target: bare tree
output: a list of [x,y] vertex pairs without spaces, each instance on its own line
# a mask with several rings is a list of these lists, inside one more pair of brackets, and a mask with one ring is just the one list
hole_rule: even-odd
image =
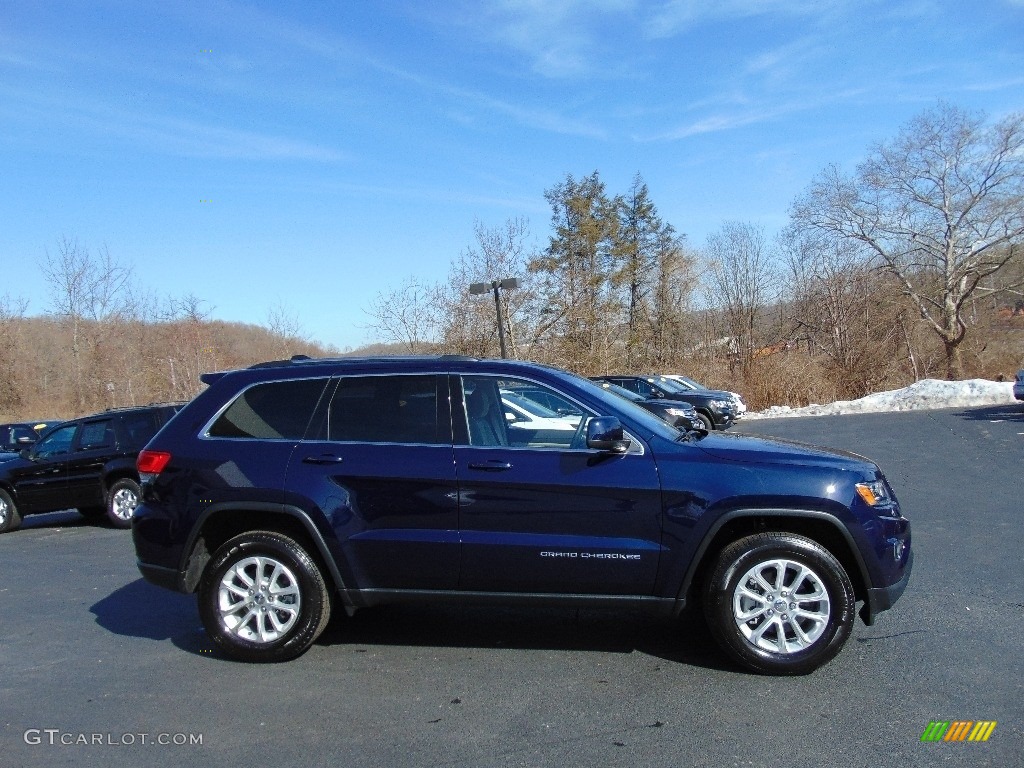
[[792,329],[789,335],[799,344],[806,344],[808,355],[823,355],[826,362],[824,367],[837,395],[850,398],[860,397],[870,392],[891,373],[892,362],[898,359],[896,350],[899,340],[906,338],[905,327],[900,325],[899,298],[884,276],[870,266],[870,255],[855,241],[806,237],[789,230],[780,235],[780,245],[789,268],[788,283],[790,287],[786,313]]
[[414,354],[430,351],[436,342],[438,319],[437,313],[438,299],[438,287],[425,283],[414,277],[408,277],[397,289],[377,294],[365,310],[371,319],[370,328],[375,331],[386,341],[400,344],[407,353]]
[[902,290],[942,342],[945,351],[947,377],[954,380],[962,375],[961,345],[968,330],[963,315],[965,306],[984,281],[1018,256],[1024,239],[1024,112],[1011,115],[989,127],[981,117],[942,103],[913,119],[892,142],[875,145],[853,175],[847,176],[834,166],[826,169],[794,204],[791,213],[797,227],[816,230],[836,238],[858,241],[871,250],[880,265],[894,276]]
[[752,224],[739,222],[726,222],[718,231],[708,236],[705,251],[707,273],[709,280],[709,305],[723,307],[727,323],[729,334],[737,339],[746,361],[752,359],[755,350],[759,315],[769,303],[777,298],[778,273],[775,259],[762,228]]
[[[92,399],[97,383],[105,391],[104,376],[96,376],[95,358],[101,356],[101,346],[109,329],[123,314],[130,302],[132,269],[118,262],[104,246],[95,257],[84,247],[66,237],[61,237],[55,256],[47,252],[41,267],[50,288],[54,312],[71,330],[71,352],[77,407],[83,409],[88,399]],[[90,368],[86,376],[87,360]]]
[[14,413],[22,403],[22,383],[17,364],[18,341],[17,337],[21,322],[29,305],[26,299],[12,299],[7,293],[0,297],[0,415]]
[[511,291],[499,291],[510,356],[519,357],[525,347],[530,347],[530,356],[536,356],[538,323],[536,279],[528,273],[527,265],[534,256],[528,245],[529,225],[525,218],[508,219],[502,227],[488,228],[478,221],[474,225],[476,244],[463,252],[451,265],[446,285],[440,290],[439,301],[441,336],[445,350],[449,352],[482,356],[497,356],[499,352],[494,304],[490,295],[472,296],[467,292],[470,284],[516,278],[519,286]]
[[267,312],[266,327],[274,338],[276,354],[283,358],[287,357],[292,354],[297,354],[297,349],[308,345],[297,313],[279,300]]

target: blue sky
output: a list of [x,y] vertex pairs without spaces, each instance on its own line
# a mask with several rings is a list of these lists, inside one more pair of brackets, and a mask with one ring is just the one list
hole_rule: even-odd
[[515,217],[527,217],[537,248],[547,244],[550,212],[543,192],[566,178],[598,171],[611,193],[624,192],[639,171],[661,215],[697,247],[726,220],[755,221],[772,233],[783,225],[791,202],[829,162],[852,169],[872,142],[892,138],[903,124],[939,99],[997,118],[1024,108],[1024,0],[933,1],[731,0],[362,0],[241,2],[3,3],[0,12],[0,294],[29,300],[29,314],[45,313],[51,303],[38,264],[64,236],[132,265],[140,285],[163,296],[195,294],[222,320],[263,323],[275,304],[294,313],[308,336],[343,348],[371,341],[364,307],[407,277],[443,279],[451,259],[472,245],[475,220],[494,228]]

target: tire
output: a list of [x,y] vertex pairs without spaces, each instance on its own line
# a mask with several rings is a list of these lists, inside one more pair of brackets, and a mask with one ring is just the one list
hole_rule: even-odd
[[[331,604],[325,580],[314,559],[294,540],[281,534],[267,531],[252,531],[231,539],[217,550],[204,572],[198,589],[199,612],[206,631],[215,644],[230,657],[247,662],[276,662],[289,660],[304,653],[321,633],[329,621]],[[258,578],[261,583],[253,590]]]
[[830,660],[841,650],[852,630],[856,600],[849,576],[835,557],[816,542],[798,535],[779,532],[766,532],[741,539],[722,549],[707,581],[704,603],[704,611],[710,630],[724,650],[738,663],[756,672],[774,675],[802,675],[813,671]]
[[110,488],[107,495],[106,511],[107,519],[115,528],[131,528],[132,515],[141,497],[141,490],[137,482],[129,478],[122,478],[114,483]]
[[0,534],[15,530],[19,528],[21,524],[21,516],[15,504],[7,492],[0,490]]
[[713,422],[709,416],[701,412],[697,412],[697,417],[703,429],[709,432],[713,432],[715,428]]

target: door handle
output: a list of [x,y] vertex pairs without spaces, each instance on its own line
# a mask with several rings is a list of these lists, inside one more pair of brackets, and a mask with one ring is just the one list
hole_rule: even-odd
[[317,456],[308,456],[303,459],[302,463],[321,465],[335,464],[343,462],[343,458],[339,456],[331,454],[324,454]]
[[506,471],[512,468],[511,463],[497,460],[490,460],[482,462],[470,463],[468,468],[475,470],[488,471],[493,472]]

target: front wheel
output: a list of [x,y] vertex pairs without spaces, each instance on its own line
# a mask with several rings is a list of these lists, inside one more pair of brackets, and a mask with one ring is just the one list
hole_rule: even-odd
[[9,494],[0,489],[0,534],[15,530],[21,526],[21,516],[17,508]]
[[129,478],[124,478],[115,482],[108,491],[106,511],[108,520],[115,528],[130,528],[132,517],[141,495],[141,489],[135,481]]
[[330,599],[322,573],[310,555],[293,539],[275,532],[257,531],[240,535],[230,540],[217,550],[203,574],[198,593],[200,615],[208,635],[226,654],[240,660],[252,662],[273,662],[289,660],[305,652],[321,633],[330,618]]
[[703,429],[708,432],[712,432],[715,428],[712,419],[707,415],[701,412],[697,412],[697,417],[700,424]]
[[855,607],[855,595],[849,576],[835,557],[818,543],[797,534],[770,532],[746,537],[730,544],[720,554],[707,583],[704,608],[709,627],[723,648],[739,663],[757,672],[778,675],[795,675],[809,673],[829,661],[839,652],[851,633]]

